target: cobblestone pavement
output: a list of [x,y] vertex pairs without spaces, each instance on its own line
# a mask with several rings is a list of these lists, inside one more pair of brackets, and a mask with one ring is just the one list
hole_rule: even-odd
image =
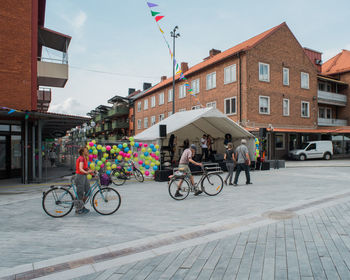
[[350,202],[347,202],[275,223],[252,230],[239,233],[222,239],[209,242],[140,261],[113,268],[93,274],[83,276],[74,280],[107,280],[124,279],[333,279],[350,279]]

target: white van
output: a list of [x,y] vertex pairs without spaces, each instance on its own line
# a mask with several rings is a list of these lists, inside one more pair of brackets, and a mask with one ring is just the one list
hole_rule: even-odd
[[309,141],[311,142],[303,143],[300,148],[301,149],[292,150],[288,153],[290,158],[302,160],[309,159],[324,158],[325,160],[329,160],[332,158],[333,154],[333,150],[332,141]]

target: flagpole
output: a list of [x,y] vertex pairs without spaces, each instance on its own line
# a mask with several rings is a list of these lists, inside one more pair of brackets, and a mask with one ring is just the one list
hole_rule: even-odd
[[176,33],[176,31],[178,28],[178,26],[175,26],[173,30],[173,31],[170,32],[171,36],[172,37],[173,37],[173,71],[173,90],[172,95],[173,99],[172,114],[176,113],[175,112],[175,39],[179,37],[181,35],[178,33]]

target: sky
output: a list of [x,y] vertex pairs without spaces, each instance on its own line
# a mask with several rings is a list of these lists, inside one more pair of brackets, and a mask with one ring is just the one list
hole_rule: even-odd
[[[72,36],[68,52],[69,66],[69,80],[64,88],[52,88],[52,100],[49,111],[75,115],[84,115],[101,104],[108,105],[107,100],[116,95],[127,96],[129,88],[141,89],[144,82],[157,84],[162,76],[172,76],[172,64],[167,47],[145,1],[141,0],[58,0],[46,0],[46,8],[45,27]],[[344,49],[350,50],[350,30],[349,26],[350,10],[350,1],[346,0],[327,1],[323,0],[296,0],[292,1],[278,0],[274,1],[196,0],[148,0],[160,6],[152,9],[159,12],[165,17],[158,22],[165,33],[167,40],[171,43],[170,31],[177,25],[180,36],[176,41],[176,58],[178,62],[188,62],[190,67],[200,62],[209,55],[209,50],[213,48],[223,51],[283,22],[287,24],[301,45],[322,52],[324,62]],[[61,54],[46,48],[42,55],[49,58],[56,58]]]

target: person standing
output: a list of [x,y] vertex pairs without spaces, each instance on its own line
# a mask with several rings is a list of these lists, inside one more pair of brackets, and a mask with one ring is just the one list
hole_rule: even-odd
[[55,151],[54,152],[54,148],[51,148],[50,153],[49,151],[49,156],[51,164],[51,166],[52,168],[55,164],[57,157],[57,155]]
[[232,143],[228,143],[228,148],[225,153],[224,158],[225,162],[226,160],[226,165],[228,172],[228,174],[225,180],[224,181],[225,185],[227,185],[227,182],[229,178],[229,185],[233,185],[232,183],[234,168],[234,164],[236,160],[235,157],[233,149],[233,145]]
[[234,186],[237,186],[238,179],[241,171],[243,170],[245,171],[246,179],[246,184],[252,184],[250,180],[250,176],[249,167],[251,163],[248,149],[246,146],[247,142],[245,138],[241,140],[241,145],[237,147],[236,152],[236,156],[235,154],[237,164],[237,168],[234,180]]
[[87,178],[88,173],[89,174],[94,172],[88,168],[88,157],[89,153],[87,147],[83,147],[79,149],[79,156],[76,161],[76,174],[75,183],[77,191],[78,199],[75,204],[76,210],[76,214],[85,214],[89,212],[89,210],[84,207],[84,203],[86,200],[87,196],[86,196],[90,189],[90,184]]
[[200,140],[202,152],[201,158],[202,160],[204,155],[204,160],[207,161],[208,157],[208,151],[207,136],[204,134]]

